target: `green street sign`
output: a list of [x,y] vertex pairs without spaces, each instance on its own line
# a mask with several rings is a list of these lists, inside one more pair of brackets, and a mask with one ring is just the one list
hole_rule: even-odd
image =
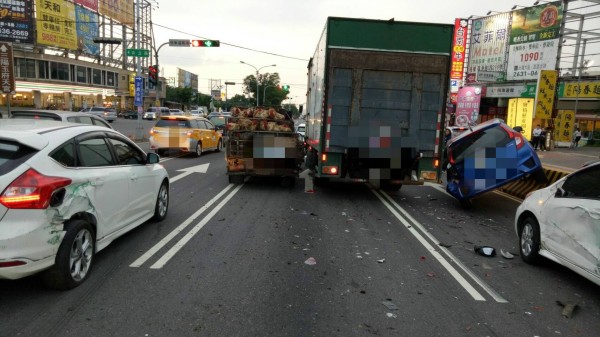
[[127,56],[136,57],[149,57],[150,55],[150,54],[149,50],[145,49],[128,49],[126,50],[126,54]]

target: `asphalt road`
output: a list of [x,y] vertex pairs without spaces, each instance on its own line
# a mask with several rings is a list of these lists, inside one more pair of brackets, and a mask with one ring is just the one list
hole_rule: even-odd
[[[466,211],[438,185],[405,186],[397,193],[385,194],[357,184],[332,184],[316,188],[315,193],[305,193],[303,179],[294,188],[283,188],[276,179],[251,179],[239,186],[229,185],[225,173],[225,162],[222,153],[204,153],[200,158],[171,153],[162,160],[172,179],[169,215],[162,223],[148,222],[114,242],[97,255],[90,279],[80,287],[66,292],[47,291],[35,277],[15,281],[0,280],[0,336],[471,336],[595,336],[600,329],[600,297],[597,286],[574,273],[551,262],[535,266],[525,264],[520,258],[506,259],[500,255],[500,249],[518,255],[517,241],[513,223],[517,202],[491,192],[474,199],[472,210]],[[572,318],[564,318],[556,301],[578,303]],[[497,257],[484,257],[473,252],[476,245],[489,245],[498,251]]]

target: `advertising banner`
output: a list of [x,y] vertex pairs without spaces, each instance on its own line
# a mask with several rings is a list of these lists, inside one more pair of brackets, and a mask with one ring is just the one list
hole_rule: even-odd
[[177,68],[178,74],[178,87],[184,88],[187,87],[191,88],[194,92],[198,90],[198,75],[192,73],[184,70],[180,68]]
[[552,116],[552,112],[554,104],[554,100],[556,92],[556,88],[558,76],[558,72],[554,70],[541,70],[537,85],[537,89],[535,105],[535,119],[550,119]]
[[[503,78],[506,71],[505,66],[510,18],[510,13],[503,13],[473,20],[471,33],[471,43],[469,56],[468,69],[468,73],[488,73],[499,75]],[[477,81],[488,80],[490,76],[483,76],[477,75]]]
[[134,0],[103,0],[99,2],[99,13],[100,13],[117,21],[124,25],[134,27]]
[[467,126],[471,123],[475,123],[479,115],[480,108],[481,92],[481,87],[467,86],[459,89],[457,97],[457,103],[455,115],[456,116],[455,123],[456,126]]
[[520,126],[523,130],[522,134],[529,140],[533,139],[531,136],[533,129],[532,125],[533,121],[534,99],[522,98],[517,98],[515,99],[510,99],[508,104],[507,119],[506,124],[513,128]]
[[600,81],[583,81],[579,82],[573,82],[561,83],[559,89],[559,97],[567,99],[600,99]]
[[77,50],[82,53],[92,55],[99,55],[100,51],[100,46],[92,41],[93,39],[99,36],[98,18],[98,14],[80,6],[76,6],[75,12],[76,14],[76,20],[77,39],[78,43]]
[[33,44],[34,40],[33,11],[33,0],[25,0],[21,1],[0,1],[0,40],[9,42]]
[[563,18],[562,3],[559,1],[554,2],[513,11],[512,14],[512,22],[510,34],[510,42],[507,72],[507,80],[519,80],[538,79],[541,69],[555,69],[559,42],[560,25]]
[[555,125],[553,137],[557,142],[563,142],[570,143],[572,140],[572,133],[574,132],[575,122],[575,111],[569,110],[559,110],[557,116],[554,121],[555,121]]
[[89,9],[96,12],[98,11],[98,0],[74,0],[74,3],[79,5],[84,6]]
[[450,76],[451,80],[462,80],[463,76],[465,56],[468,32],[468,21],[465,19],[455,19],[454,35],[453,39],[452,54],[452,62]]
[[0,85],[2,93],[9,94],[13,93],[15,90],[14,63],[13,52],[13,48],[12,43],[8,42],[0,42]]
[[63,48],[73,50],[77,50],[77,37],[75,11],[75,6],[72,2],[61,0],[36,0],[36,11],[37,43],[45,45]]

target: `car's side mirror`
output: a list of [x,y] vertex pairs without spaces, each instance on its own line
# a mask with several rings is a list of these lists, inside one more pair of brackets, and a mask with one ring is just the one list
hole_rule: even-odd
[[154,153],[148,153],[147,156],[147,161],[146,159],[147,164],[155,164],[160,162],[160,157],[158,154]]

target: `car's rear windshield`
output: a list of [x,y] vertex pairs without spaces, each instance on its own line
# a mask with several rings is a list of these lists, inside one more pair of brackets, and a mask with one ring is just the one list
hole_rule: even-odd
[[167,119],[166,119],[160,119],[155,126],[156,127],[167,127],[165,128],[174,127],[181,127],[190,128],[191,126],[190,121],[188,120]]
[[33,119],[48,120],[52,120],[61,121],[62,120],[60,116],[48,114],[41,114],[30,112],[25,112],[21,113],[12,111],[14,112],[11,112],[11,118],[22,119]]
[[226,120],[226,118],[224,117],[211,117],[209,120],[216,126],[221,126],[225,124]]
[[472,134],[470,134],[456,143],[452,144],[452,155],[455,161],[460,161],[467,157],[472,157],[477,149],[484,148],[491,148],[504,147],[510,140],[507,132],[500,126],[496,126],[482,131],[477,131]]
[[297,128],[297,132],[305,132],[305,126],[300,126]]
[[32,155],[36,152],[36,150],[27,146],[15,142],[7,141],[0,141],[0,177],[6,173],[12,171],[16,167],[28,159]]

